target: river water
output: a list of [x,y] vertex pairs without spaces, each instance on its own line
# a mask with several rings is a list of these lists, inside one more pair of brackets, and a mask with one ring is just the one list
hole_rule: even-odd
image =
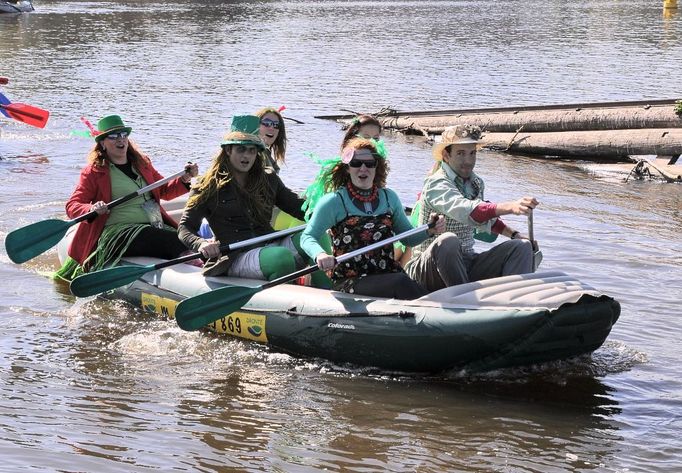
[[[618,299],[623,313],[603,347],[590,356],[563,362],[476,375],[454,372],[431,377],[404,376],[293,358],[237,340],[180,331],[172,322],[155,319],[123,304],[90,298],[78,300],[43,275],[58,266],[54,249],[19,267],[0,253],[0,471],[388,471],[562,471],[657,472],[682,471],[682,402],[679,301],[682,291],[682,185],[629,181],[578,161],[547,161],[482,151],[477,167],[494,202],[535,194],[541,202],[535,216],[535,232],[544,252],[543,269],[565,271]],[[37,1],[34,14],[0,15],[0,74],[12,80],[2,91],[11,99],[51,110],[49,125],[41,131],[7,119],[0,122],[0,234],[45,218],[60,218],[91,142],[70,132],[86,129],[78,120],[118,112],[133,128],[133,136],[164,174],[174,173],[189,159],[205,170],[233,114],[250,113],[264,105],[287,106],[286,114],[304,123],[286,122],[290,143],[282,178],[293,188],[303,189],[316,171],[305,153],[335,154],[342,134],[338,124],[313,118],[343,110],[376,111],[385,106],[413,110],[550,104],[682,97],[682,12],[664,12],[660,1],[421,1],[417,2]],[[388,184],[410,205],[430,164],[430,145],[396,136],[386,137],[392,169]],[[523,230],[525,221],[509,217],[511,224]]]

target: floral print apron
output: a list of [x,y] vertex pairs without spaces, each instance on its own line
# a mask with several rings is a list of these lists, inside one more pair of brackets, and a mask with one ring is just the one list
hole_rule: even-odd
[[[330,229],[332,237],[333,255],[337,257],[394,235],[392,213],[386,213],[381,215],[355,216],[348,216]],[[333,269],[330,276],[334,284],[334,289],[341,291],[352,293],[356,281],[365,276],[373,274],[402,272],[402,269],[394,259],[393,245],[389,244],[377,249],[363,254],[339,264]]]

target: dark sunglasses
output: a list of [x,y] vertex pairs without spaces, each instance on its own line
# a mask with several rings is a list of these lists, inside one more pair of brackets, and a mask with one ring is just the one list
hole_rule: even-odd
[[106,139],[115,140],[119,138],[127,138],[129,134],[125,131],[120,131],[122,132],[115,133],[111,133],[106,136]]
[[367,169],[368,168],[375,168],[377,165],[377,160],[375,159],[369,160],[365,160],[351,159],[351,161],[347,164],[351,167],[355,168],[359,168],[363,165],[365,165]]
[[261,119],[260,124],[264,126],[269,128],[270,127],[277,129],[281,128],[280,127],[280,123],[279,121],[275,121],[271,119]]

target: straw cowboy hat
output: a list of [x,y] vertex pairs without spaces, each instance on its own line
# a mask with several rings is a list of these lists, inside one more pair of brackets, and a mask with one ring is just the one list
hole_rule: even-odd
[[119,115],[110,115],[104,117],[100,119],[97,125],[98,132],[94,139],[98,142],[102,140],[109,134],[115,132],[126,131],[129,135],[133,129],[131,127],[127,127]]
[[450,145],[463,144],[479,144],[482,132],[480,127],[471,125],[457,125],[446,128],[442,133],[440,142],[434,145],[432,152],[435,160],[439,161],[442,160],[442,151]]
[[253,115],[239,115],[233,117],[231,125],[231,130],[225,135],[224,139],[221,143],[221,146],[231,145],[235,144],[240,145],[254,145],[262,149],[266,147],[258,135],[260,124],[260,117]]

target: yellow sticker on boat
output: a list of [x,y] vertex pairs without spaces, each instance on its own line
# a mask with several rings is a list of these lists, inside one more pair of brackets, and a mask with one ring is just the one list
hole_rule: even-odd
[[[267,343],[267,337],[265,329],[265,325],[266,317],[263,315],[240,312],[235,312],[208,325],[208,328],[218,333],[227,334],[263,343]],[[142,308],[146,311],[162,315],[164,317],[174,319],[176,307],[180,303],[172,299],[161,297],[153,294],[141,293],[141,302]]]
[[141,295],[141,303],[142,307],[145,311],[157,313],[167,318],[175,318],[175,310],[179,302],[172,299],[161,297],[153,294],[143,293]]
[[235,312],[212,323],[208,327],[218,333],[223,333],[263,343],[267,343],[267,337],[265,327],[266,316],[241,312]]

